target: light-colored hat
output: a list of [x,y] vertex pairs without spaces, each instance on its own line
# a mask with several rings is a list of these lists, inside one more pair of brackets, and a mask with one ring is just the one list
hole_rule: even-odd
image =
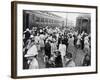
[[34,57],[36,55],[31,54],[27,54],[23,57]]
[[34,38],[33,34],[32,36],[31,34],[30,38]]
[[29,31],[29,28],[27,28],[26,31]]
[[40,28],[40,32],[44,32],[41,30]]

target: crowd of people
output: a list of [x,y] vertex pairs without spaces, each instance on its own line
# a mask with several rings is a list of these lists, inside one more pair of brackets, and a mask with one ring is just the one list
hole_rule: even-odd
[[84,55],[84,60],[83,58],[81,66],[87,66],[91,65],[91,53],[90,55],[91,51],[91,35],[86,33],[87,32],[82,31],[82,33],[78,33],[78,31],[71,30],[68,32],[67,33],[65,29],[64,31],[59,29],[60,28],[51,29],[53,28],[44,27],[46,28],[35,29],[31,29],[31,31],[28,27],[23,33],[23,68],[26,69],[37,69],[41,68],[39,66],[38,56],[39,57],[38,55],[41,55],[41,57],[45,65],[45,68],[49,68],[64,67],[73,67],[77,66],[75,62],[76,56],[75,52],[76,53],[75,49],[79,49],[83,51],[85,56]]

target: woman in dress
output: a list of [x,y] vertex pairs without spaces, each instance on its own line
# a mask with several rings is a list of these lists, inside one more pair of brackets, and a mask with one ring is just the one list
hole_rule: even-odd
[[87,35],[84,39],[84,49],[85,53],[89,53],[89,39]]
[[81,44],[81,35],[79,34],[77,38],[78,38],[77,42],[76,45],[77,43],[77,48],[80,48]]
[[57,51],[57,46],[56,41],[53,37],[51,45],[51,52],[52,56],[55,51],[56,49]]
[[45,45],[44,44],[44,40],[45,36],[44,36],[43,32],[42,32],[39,37],[40,37],[39,43],[40,45],[40,49],[43,55],[44,55],[44,49]]
[[35,37],[35,41],[38,51],[40,51],[40,47],[39,40],[40,40],[39,33],[37,33],[37,35]]
[[28,50],[26,55],[24,56],[27,57],[29,66],[29,69],[38,69],[39,67],[38,61],[37,58],[38,52],[37,48],[35,44],[35,41],[32,39],[31,43]]
[[63,41],[59,44],[59,50],[61,53],[62,63],[64,67],[64,57],[66,53],[66,46]]

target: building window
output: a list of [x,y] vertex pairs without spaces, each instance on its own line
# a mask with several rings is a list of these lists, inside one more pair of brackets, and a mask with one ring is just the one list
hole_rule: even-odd
[[45,22],[48,22],[48,20],[49,19],[45,18]]
[[41,18],[41,22],[44,22],[44,18]]
[[40,18],[38,17],[36,17],[36,22],[40,22]]

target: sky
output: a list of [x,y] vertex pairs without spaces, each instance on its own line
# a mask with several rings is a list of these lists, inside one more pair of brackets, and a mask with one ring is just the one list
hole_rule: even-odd
[[66,19],[67,17],[68,23],[73,22],[73,25],[77,24],[76,23],[76,17],[77,17],[81,14],[79,13],[75,13],[69,12],[71,13],[65,12],[52,12],[52,13],[62,17]]

